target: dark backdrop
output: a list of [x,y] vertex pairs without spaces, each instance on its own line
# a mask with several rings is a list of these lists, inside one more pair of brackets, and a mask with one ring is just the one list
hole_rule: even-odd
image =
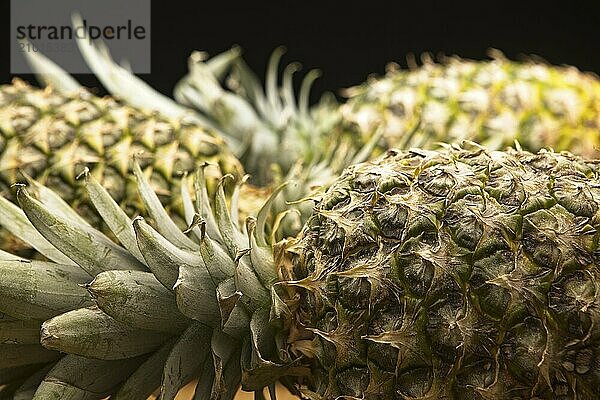
[[[485,58],[489,47],[500,49],[510,58],[517,59],[526,54],[534,54],[554,64],[572,64],[583,70],[600,73],[600,14],[593,7],[593,2],[561,2],[563,6],[553,6],[544,1],[540,6],[523,1],[517,6],[499,2],[483,2],[479,7],[466,3],[448,2],[439,5],[432,1],[408,2],[404,1],[388,2],[366,1],[359,7],[344,5],[339,1],[318,5],[303,1],[253,2],[234,4],[224,1],[161,1],[153,0],[152,5],[152,72],[142,77],[161,92],[169,94],[175,83],[186,71],[186,59],[192,50],[199,49],[215,54],[237,44],[241,45],[250,66],[263,75],[268,57],[275,47],[283,44],[289,49],[283,61],[301,61],[305,68],[320,68],[324,76],[315,84],[315,93],[333,91],[361,82],[371,73],[382,73],[387,62],[394,61],[406,66],[406,54],[438,53],[478,59]],[[1,82],[9,81],[8,39],[2,42]],[[1,5],[3,38],[9,37],[9,0],[1,0]],[[92,76],[79,76],[80,81],[89,86],[99,86]]]

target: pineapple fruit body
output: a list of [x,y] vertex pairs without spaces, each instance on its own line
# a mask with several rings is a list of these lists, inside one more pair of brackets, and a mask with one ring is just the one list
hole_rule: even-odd
[[341,106],[342,122],[356,137],[359,143],[366,141],[380,130],[383,138],[379,143],[380,152],[392,148],[407,149],[411,147],[434,148],[439,142],[460,144],[464,140],[472,140],[491,149],[503,150],[518,141],[523,149],[535,152],[542,148],[550,147],[557,151],[565,150],[587,157],[597,157],[600,143],[600,81],[597,76],[581,72],[574,67],[557,67],[538,62],[513,62],[496,53],[491,61],[470,61],[450,57],[438,64],[426,58],[424,65],[405,70],[391,64],[385,76],[370,79],[362,85],[345,90],[349,100]]
[[598,318],[598,213],[599,209],[598,162],[546,151],[535,154],[520,151],[492,152],[477,148],[469,150],[451,149],[439,152],[416,150],[407,153],[392,151],[376,162],[350,167],[327,192],[307,224],[297,246],[296,275],[300,296],[296,312],[297,324],[315,334],[312,398],[417,399],[596,399],[600,368]]
[[[135,181],[132,177],[132,159],[136,159],[150,179],[154,188],[174,217],[182,217],[182,205],[178,194],[182,175],[195,171],[200,164],[209,163],[217,165],[223,173],[230,173],[237,177],[243,176],[241,164],[229,151],[223,140],[213,132],[183,118],[176,120],[129,106],[108,97],[99,98],[86,91],[65,95],[48,88],[43,91],[16,79],[13,84],[0,86],[0,194],[9,196],[14,192],[9,186],[30,178],[55,190],[64,200],[83,211],[87,209],[91,218],[94,212],[81,188],[78,176],[87,169],[99,180],[121,207],[131,213],[142,212],[143,207],[137,200]],[[206,170],[217,178],[217,168],[211,167]],[[5,242],[4,249],[16,246]],[[14,238],[6,237],[7,241],[14,242]]]
[[69,203],[78,199],[82,196],[77,191],[76,177],[88,166],[92,174],[99,179],[117,201],[127,206],[132,200],[131,167],[134,156],[149,175],[159,194],[169,196],[176,192],[174,184],[183,173],[195,171],[200,163],[207,162],[217,164],[223,172],[239,175],[241,170],[238,161],[229,153],[222,139],[212,131],[182,120],[170,120],[158,114],[145,111],[128,106],[108,97],[100,98],[86,92],[62,95],[49,89],[44,90],[36,89],[17,79],[12,84],[0,87],[0,190],[6,195],[9,186],[21,179],[20,171],[57,190]]
[[[73,271],[50,280],[39,279],[35,292],[45,295],[21,298],[21,311],[30,306],[41,326],[41,342],[52,365],[43,368],[15,355],[7,368],[29,376],[26,387],[15,391],[35,389],[34,399],[45,399],[71,389],[96,399],[111,394],[116,398],[142,399],[160,385],[163,399],[171,399],[190,379],[199,378],[195,397],[232,399],[238,386],[258,392],[279,380],[297,394],[309,399],[594,399],[599,382],[598,333],[598,205],[600,201],[599,165],[564,152],[490,151],[476,145],[467,148],[449,147],[440,151],[390,151],[381,159],[348,168],[317,202],[313,214],[297,238],[275,243],[265,232],[270,198],[260,212],[240,226],[226,203],[221,180],[213,203],[209,202],[204,177],[198,174],[194,194],[181,192],[188,228],[184,234],[167,214],[140,168],[134,168],[142,202],[153,216],[154,226],[139,218],[130,220],[99,182],[87,175],[85,190],[120,244],[110,241],[99,232],[53,211],[53,204],[21,187],[16,198],[30,222],[30,241],[40,241],[39,234],[54,246],[36,274],[16,272],[2,281],[0,309],[14,322],[29,320],[27,313],[13,314],[14,290],[18,282],[59,269]],[[106,372],[102,381],[89,382],[72,371],[84,366]],[[21,263],[12,255],[0,252],[0,265]],[[90,282],[84,294],[79,281],[88,274]],[[31,331],[12,335],[26,341]],[[70,293],[70,303],[60,293]]]

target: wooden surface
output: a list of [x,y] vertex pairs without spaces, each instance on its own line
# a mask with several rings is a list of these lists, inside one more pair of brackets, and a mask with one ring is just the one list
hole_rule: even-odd
[[[194,391],[196,383],[192,382],[179,392],[175,400],[189,400],[193,398]],[[278,385],[277,390],[277,400],[298,400],[298,397],[291,395],[288,390],[283,387]],[[234,400],[254,400],[254,392],[245,392],[240,390],[236,396]],[[155,399],[155,397],[151,397],[150,399]]]

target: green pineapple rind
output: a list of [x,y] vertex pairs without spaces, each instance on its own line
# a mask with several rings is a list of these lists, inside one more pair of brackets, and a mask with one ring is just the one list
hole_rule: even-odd
[[350,167],[332,186],[315,209],[298,242],[295,272],[300,298],[295,312],[297,324],[315,335],[311,349],[314,359],[310,398],[334,399],[339,397],[373,399],[419,398],[452,399],[594,399],[600,378],[599,330],[598,251],[600,195],[600,162],[587,161],[567,153],[510,151],[500,153],[477,146],[467,149],[449,147],[441,152],[416,149],[408,152],[391,151],[378,161]]

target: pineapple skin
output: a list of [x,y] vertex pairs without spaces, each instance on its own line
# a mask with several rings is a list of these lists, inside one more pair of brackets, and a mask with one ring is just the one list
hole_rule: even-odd
[[378,161],[350,167],[326,193],[291,251],[299,256],[294,260],[294,280],[289,284],[297,289],[289,304],[295,314],[292,332],[303,339],[302,351],[313,359],[312,374],[302,393],[310,399],[344,399],[596,399],[600,382],[599,244],[600,162],[586,161],[566,153],[490,152],[477,148],[468,150],[389,152]]
[[[218,165],[221,171],[238,177],[243,174],[241,164],[229,151],[224,141],[215,133],[183,119],[175,120],[129,106],[109,97],[100,98],[84,91],[66,96],[50,89],[37,89],[16,78],[12,84],[0,86],[0,194],[12,198],[11,185],[30,177],[56,191],[70,204],[81,210],[91,211],[77,177],[87,168],[121,206],[130,212],[140,212],[143,208],[137,197],[135,182],[131,174],[132,160],[135,158],[149,177],[153,186],[167,207],[175,217],[182,215],[179,192],[180,176],[194,171],[206,162]],[[215,172],[217,168],[207,168],[207,175]]]
[[557,151],[566,150],[585,157],[597,158],[600,154],[600,81],[596,75],[581,72],[574,67],[553,66],[534,61],[514,62],[506,59],[498,52],[494,52],[492,61],[468,61],[456,57],[443,59],[439,64],[426,57],[422,66],[404,70],[391,63],[385,76],[371,78],[363,84],[346,90],[347,103],[341,106],[342,128],[356,137],[357,146],[366,142],[381,130],[383,138],[379,143],[380,154],[391,148],[435,148],[440,142],[460,144],[464,140],[474,141],[494,150],[503,150],[518,141],[523,149],[534,152],[549,147]]

